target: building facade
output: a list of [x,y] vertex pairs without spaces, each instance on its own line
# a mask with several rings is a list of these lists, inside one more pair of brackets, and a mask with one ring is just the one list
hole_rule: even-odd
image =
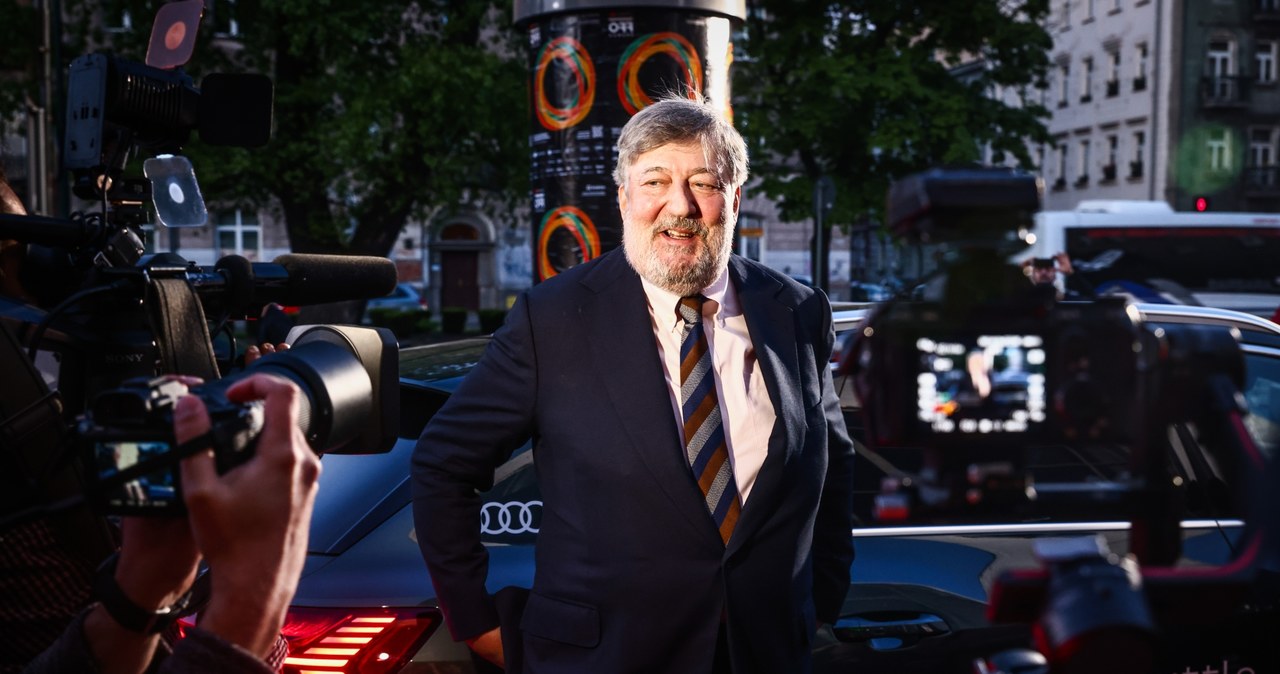
[[1172,67],[1170,29],[1172,19],[1168,0],[1054,0],[1046,26],[1054,40],[1049,79],[1043,103],[1053,114],[1047,125],[1053,141],[1039,152],[1046,187],[1045,210],[1067,210],[1088,199],[1162,200],[1166,198],[1168,147],[1168,104]]

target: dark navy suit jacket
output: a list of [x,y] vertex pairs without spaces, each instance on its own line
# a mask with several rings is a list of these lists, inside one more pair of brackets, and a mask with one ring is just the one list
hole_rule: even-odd
[[544,507],[536,548],[536,576],[521,619],[526,672],[709,672],[723,620],[734,673],[792,674],[809,670],[810,639],[818,619],[833,622],[846,597],[852,558],[852,449],[827,367],[835,338],[827,297],[757,263],[733,256],[729,269],[777,417],[765,460],[728,545],[722,543],[684,456],[641,282],[619,249],[532,288],[519,298],[478,364],[425,429],[413,456],[414,511],[418,539],[451,631],[457,639],[473,637],[499,624],[485,585],[488,558],[481,543],[477,491],[491,487],[494,469],[530,436]]

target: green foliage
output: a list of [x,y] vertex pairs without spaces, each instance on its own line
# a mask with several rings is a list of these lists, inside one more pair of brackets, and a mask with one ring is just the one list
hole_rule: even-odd
[[480,331],[486,334],[494,332],[503,325],[507,313],[506,309],[495,308],[479,309],[478,314]]
[[441,325],[443,332],[451,334],[460,334],[463,332],[468,315],[468,310],[461,307],[445,307],[441,309]]
[[38,9],[13,2],[0,2],[0,65],[17,77],[0,77],[0,119],[7,117],[23,107],[27,99],[36,100],[39,69],[40,49],[41,17]]
[[[210,72],[260,72],[274,80],[274,136],[264,148],[246,149],[209,146],[194,138],[183,150],[192,159],[206,200],[220,205],[273,206],[287,224],[293,251],[387,255],[406,222],[469,202],[511,207],[528,192],[528,170],[525,55],[510,19],[510,4],[506,0],[387,2],[368,0],[238,0],[234,3],[209,1],[192,60],[184,69],[198,82]],[[157,3],[144,0],[63,0],[61,70],[79,55],[103,49],[134,60],[143,60]],[[0,2],[0,64],[20,74],[14,81],[0,80],[0,117],[18,110],[24,94],[36,91],[39,13],[22,3]],[[214,31],[218,12],[233,11],[239,34],[231,39]],[[107,33],[125,11],[131,16],[133,30]],[[126,170],[141,176],[140,156]]]
[[430,312],[421,310],[401,310],[384,307],[369,309],[369,322],[376,327],[384,327],[390,329],[398,339],[404,339],[414,335],[425,334],[433,331],[434,324],[430,319]]
[[[888,183],[897,178],[935,165],[978,161],[981,148],[989,143],[997,163],[1012,155],[1023,166],[1034,168],[1024,142],[1048,139],[1043,121],[1049,113],[1038,103],[1053,42],[1041,26],[1048,0],[913,0],[752,0],[742,56],[735,65],[735,115],[752,151],[752,169],[765,193],[779,202],[783,219],[794,221],[813,217],[813,184],[824,174],[835,180],[837,199],[829,222],[846,225],[881,215]],[[1024,92],[1024,107],[1011,107],[988,95],[996,90]]]
[[511,48],[514,32],[506,3],[424,0],[411,4],[371,2],[316,3],[310,0],[244,0],[236,3],[245,48],[235,56],[243,64],[271,74],[276,86],[276,129],[271,144],[259,150],[210,150],[201,177],[207,193],[240,195],[255,201],[275,196],[287,220],[294,250],[306,252],[352,252],[385,256],[408,218],[421,218],[474,198],[510,205],[527,193],[528,168],[524,52]]

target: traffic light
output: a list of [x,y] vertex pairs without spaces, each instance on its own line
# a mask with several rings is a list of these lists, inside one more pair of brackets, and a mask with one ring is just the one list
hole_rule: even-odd
[[1207,197],[1202,196],[1194,197],[1194,210],[1197,212],[1204,212],[1209,210],[1209,201]]

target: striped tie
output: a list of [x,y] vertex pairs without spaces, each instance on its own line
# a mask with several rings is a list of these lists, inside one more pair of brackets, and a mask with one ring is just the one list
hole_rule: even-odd
[[702,321],[702,304],[706,299],[702,294],[681,298],[678,311],[685,324],[681,347],[681,407],[684,420],[684,439],[687,457],[694,475],[704,495],[706,504],[719,530],[722,540],[727,544],[740,512],[740,504],[727,448],[708,345]]

